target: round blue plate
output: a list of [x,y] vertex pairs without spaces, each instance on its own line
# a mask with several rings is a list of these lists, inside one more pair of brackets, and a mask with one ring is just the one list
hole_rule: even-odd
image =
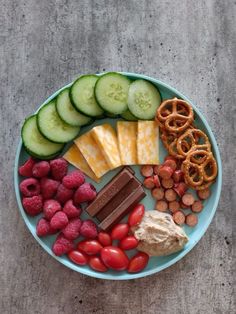
[[[178,261],[183,257],[194,247],[204,234],[213,218],[217,207],[220,195],[222,182],[222,166],[219,152],[215,138],[210,127],[204,117],[191,101],[175,89],[160,81],[143,75],[124,72],[122,73],[133,80],[138,79],[144,79],[148,80],[158,87],[163,99],[176,97],[181,98],[189,102],[193,107],[195,114],[195,124],[207,134],[212,144],[212,149],[218,164],[218,175],[216,181],[211,188],[211,197],[204,202],[204,209],[198,216],[199,220],[198,225],[194,228],[183,226],[189,238],[189,241],[182,251],[165,257],[151,257],[148,265],[142,272],[135,274],[130,274],[124,271],[123,272],[109,271],[105,273],[100,273],[92,270],[86,266],[79,266],[71,262],[66,256],[58,257],[52,253],[51,248],[56,236],[51,236],[43,238],[39,238],[36,234],[36,226],[39,216],[35,217],[31,217],[26,214],[22,206],[21,198],[19,190],[19,184],[22,179],[18,174],[18,167],[23,164],[28,157],[20,139],[16,154],[14,172],[14,183],[17,202],[21,214],[28,228],[39,244],[52,256],[57,260],[66,266],[76,271],[92,277],[114,280],[125,280],[144,277],[158,272],[172,265]],[[108,118],[96,121],[92,125],[82,128],[81,134],[87,131],[95,125],[102,124],[106,121],[115,126],[117,119]],[[94,184],[98,190],[112,178],[119,169],[107,173],[99,184]],[[145,205],[146,210],[154,209],[154,202],[148,190],[147,195],[142,203]],[[160,156],[161,162],[167,154],[160,140]],[[56,92],[45,101],[43,105],[58,95],[61,90],[71,85],[71,83]],[[137,176],[141,179],[139,169],[136,165],[134,168]],[[88,218],[84,212],[82,218]],[[132,255],[131,251],[128,255]],[[92,181],[88,178],[90,182]]]

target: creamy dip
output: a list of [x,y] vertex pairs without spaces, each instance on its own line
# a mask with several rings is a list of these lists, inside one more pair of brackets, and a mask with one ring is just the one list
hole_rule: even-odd
[[152,210],[150,211],[146,211],[142,220],[140,224],[132,229],[136,238],[140,241],[137,249],[146,253],[151,256],[162,256],[169,255],[176,252],[181,250],[188,241],[188,238],[183,229],[175,224],[171,215],[167,213],[159,212],[156,210]]

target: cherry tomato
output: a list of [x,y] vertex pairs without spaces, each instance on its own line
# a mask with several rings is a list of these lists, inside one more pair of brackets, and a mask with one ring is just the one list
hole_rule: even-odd
[[111,236],[107,233],[102,231],[98,233],[98,240],[101,244],[103,246],[107,246],[112,245],[112,241]]
[[130,261],[128,268],[128,272],[131,273],[139,272],[145,268],[148,263],[149,259],[149,257],[146,253],[142,252],[138,252]]
[[143,217],[145,209],[143,204],[140,204],[136,205],[132,212],[130,214],[128,220],[128,222],[130,226],[134,226],[140,223]]
[[86,265],[88,262],[88,256],[84,253],[77,250],[72,250],[72,251],[68,253],[68,256],[71,261],[77,264],[83,266],[81,265]]
[[129,225],[126,223],[123,223],[115,225],[111,232],[111,236],[112,240],[120,240],[127,236],[129,231]]
[[102,245],[96,240],[85,240],[80,242],[79,241],[77,248],[82,251],[89,255],[95,255],[100,252],[101,248],[102,250]]
[[124,238],[120,241],[119,246],[122,250],[130,250],[136,248],[139,242],[134,236],[128,236]]
[[124,270],[128,267],[129,261],[128,257],[127,256],[120,248],[112,246],[107,246],[109,247],[106,247],[101,250],[101,258],[104,264],[109,268],[120,271],[123,270]]
[[101,259],[101,258],[97,256],[94,256],[90,257],[89,261],[89,265],[93,270],[101,272],[106,272],[108,269],[104,264]]

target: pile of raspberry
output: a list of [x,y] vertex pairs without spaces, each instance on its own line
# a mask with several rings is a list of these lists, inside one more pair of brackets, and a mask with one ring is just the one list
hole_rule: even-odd
[[19,174],[26,178],[20,184],[20,189],[22,196],[22,203],[26,213],[31,216],[36,216],[41,214],[36,227],[36,232],[39,237],[42,237],[59,233],[51,249],[55,255],[60,256],[69,252],[75,247],[74,240],[81,236],[90,239],[96,238],[98,234],[96,224],[90,219],[82,221],[80,217],[82,210],[81,204],[92,201],[96,196],[97,193],[95,188],[92,184],[85,182],[85,176],[79,169],[68,173],[68,162],[62,158],[58,158],[50,161],[38,161],[30,157],[19,169]]

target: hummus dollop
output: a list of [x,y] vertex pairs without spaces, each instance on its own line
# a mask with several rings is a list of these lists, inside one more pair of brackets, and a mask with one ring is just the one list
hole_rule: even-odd
[[140,241],[137,249],[146,253],[151,256],[166,256],[181,250],[188,241],[188,238],[186,234],[183,229],[175,224],[171,215],[167,213],[158,212],[157,210],[152,210],[148,211],[145,211],[144,217],[139,225],[135,226],[132,230],[136,238]]

